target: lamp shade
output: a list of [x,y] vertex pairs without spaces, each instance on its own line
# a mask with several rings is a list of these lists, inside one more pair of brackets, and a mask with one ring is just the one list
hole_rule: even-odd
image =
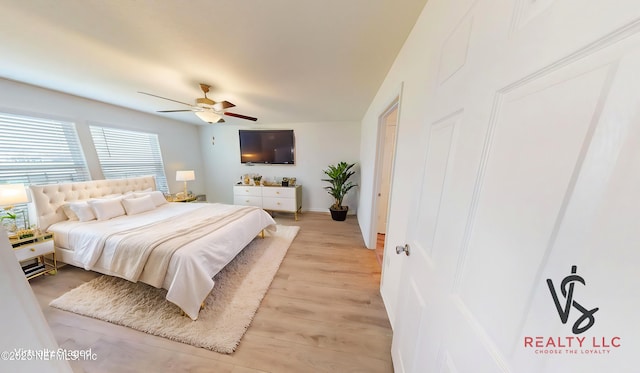
[[181,171],[176,171],[176,181],[191,181],[195,180],[195,171],[193,170],[179,170]]
[[212,112],[206,111],[202,111],[194,113],[202,120],[209,123],[217,123],[223,118],[218,115]]
[[29,196],[23,184],[0,184],[0,206],[9,206],[17,204],[30,202]]

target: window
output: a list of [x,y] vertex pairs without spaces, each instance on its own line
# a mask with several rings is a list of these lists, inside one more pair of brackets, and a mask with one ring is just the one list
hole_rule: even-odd
[[131,131],[105,127],[89,126],[103,174],[106,179],[125,178],[149,175],[154,175],[156,180],[156,186],[158,190],[168,193],[168,187],[157,134]]
[[14,184],[18,183],[27,184],[45,184],[63,182],[88,181],[90,177],[77,134],[73,123],[0,113],[0,182]]
[[[75,127],[74,123],[4,113],[0,113],[0,183],[15,184],[46,184],[63,182],[89,181],[90,177]],[[16,212],[26,210],[26,205],[16,205]]]

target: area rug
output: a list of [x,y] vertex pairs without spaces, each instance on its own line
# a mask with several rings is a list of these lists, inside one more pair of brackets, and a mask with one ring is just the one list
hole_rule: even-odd
[[237,347],[242,337],[249,326],[289,247],[298,232],[299,227],[278,225],[275,233],[267,233],[264,239],[256,238],[230,263],[214,277],[215,285],[196,321],[182,315],[180,308],[165,299],[166,291],[141,283],[134,283],[111,276],[101,276],[66,293],[50,303],[53,307],[102,320],[191,345],[223,353],[232,353]]

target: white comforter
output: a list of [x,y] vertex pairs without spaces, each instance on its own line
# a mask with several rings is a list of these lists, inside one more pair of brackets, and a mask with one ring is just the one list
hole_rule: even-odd
[[[275,229],[275,222],[270,215],[259,208],[239,220],[231,223],[208,235],[190,242],[175,252],[171,258],[162,287],[168,290],[166,299],[177,305],[192,319],[196,320],[202,302],[214,286],[213,276],[227,264],[263,229]],[[184,217],[184,213],[202,208],[206,204],[170,203],[147,212],[130,216],[124,216],[104,221],[92,221],[88,222],[66,221],[54,224],[47,230],[54,232],[57,246],[73,250],[76,264],[81,265],[86,269],[117,276],[112,270],[112,262],[116,248],[123,236],[116,233],[147,225],[153,222],[177,216]],[[242,207],[222,204],[207,204],[216,206],[214,214],[227,214]]]

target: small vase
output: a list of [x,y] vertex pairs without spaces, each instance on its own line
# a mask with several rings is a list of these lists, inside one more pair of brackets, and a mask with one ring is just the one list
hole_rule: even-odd
[[15,220],[6,221],[6,219],[3,223],[3,226],[10,236],[14,234],[17,230],[17,226]]

